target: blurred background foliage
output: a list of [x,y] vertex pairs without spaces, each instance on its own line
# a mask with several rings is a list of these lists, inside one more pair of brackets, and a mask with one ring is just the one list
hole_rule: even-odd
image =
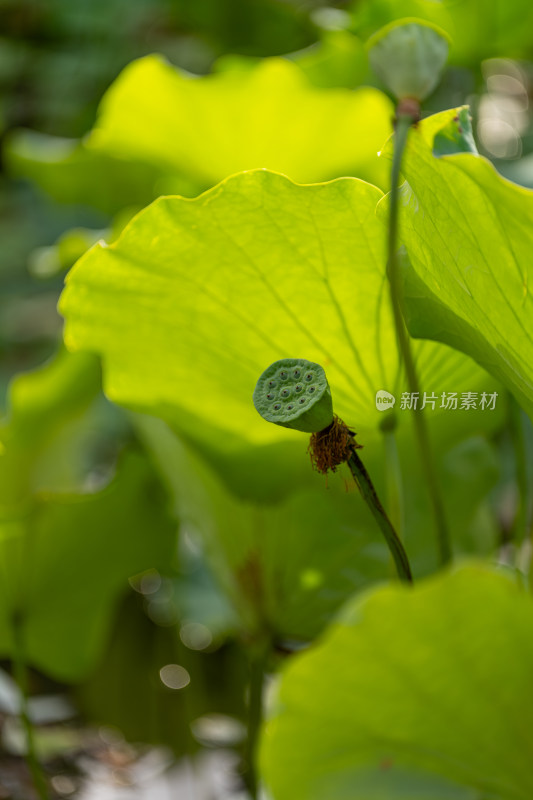
[[207,187],[205,180],[162,181],[157,166],[137,157],[126,169],[107,151],[91,159],[76,141],[92,128],[101,97],[127,64],[144,55],[157,52],[182,69],[198,74],[248,69],[261,57],[284,55],[296,62],[313,85],[321,87],[373,85],[361,42],[379,26],[402,13],[431,19],[449,30],[454,39],[450,65],[440,88],[427,104],[427,113],[469,102],[475,112],[479,145],[507,176],[526,185],[533,185],[533,138],[529,100],[533,76],[529,58],[532,48],[527,23],[531,10],[526,2],[494,3],[487,14],[473,0],[442,3],[414,0],[401,8],[395,0],[325,3],[314,0],[205,0],[192,4],[184,0],[144,0],[97,2],[2,0],[0,7],[0,127],[4,141],[0,193],[2,249],[0,265],[2,323],[0,329],[1,375],[4,396],[7,378],[21,366],[35,365],[53,348],[59,329],[54,309],[61,278],[50,274],[64,269],[111,224],[111,215],[126,209],[115,224],[119,230],[132,212],[159,194],[177,190],[190,196]]
[[[0,396],[6,415],[0,430],[0,570],[0,651],[1,799],[33,796],[18,759],[24,750],[16,717],[18,692],[9,677],[10,659],[17,658],[17,626],[24,630],[24,657],[31,663],[32,716],[39,724],[38,740],[58,797],[76,793],[80,771],[103,772],[127,783],[137,768],[157,776],[169,761],[145,762],[144,744],[165,745],[175,754],[241,746],[245,713],[246,650],[259,635],[257,598],[249,597],[255,566],[250,562],[235,595],[233,564],[236,528],[280,529],[278,507],[243,506],[205,461],[157,420],[117,409],[102,395],[99,363],[90,356],[70,356],[60,349],[62,322],[55,308],[66,271],[97,239],[113,240],[133,214],[163,192],[194,196],[228,175],[230,160],[216,159],[222,130],[230,151],[242,155],[239,133],[248,106],[257,109],[242,167],[271,166],[289,140],[303,166],[288,176],[307,182],[353,173],[386,188],[386,167],[372,158],[390,131],[391,103],[381,95],[368,127],[373,129],[365,157],[334,161],[339,146],[324,150],[343,124],[317,129],[312,114],[330,92],[380,86],[369,72],[362,41],[384,23],[404,15],[427,18],[448,29],[455,42],[443,83],[427,103],[427,113],[470,103],[479,148],[506,177],[533,188],[533,48],[531,4],[522,0],[456,0],[448,2],[381,0],[327,3],[313,0],[0,0],[0,129],[2,137],[0,187]],[[530,509],[519,509],[513,437],[531,454],[533,440],[529,424],[511,402],[487,430],[434,433],[443,443],[442,474],[448,483],[460,551],[487,555],[509,540]],[[320,630],[350,592],[387,574],[387,559],[364,518],[357,543],[340,550],[339,563],[363,547],[363,576],[335,564],[320,591],[320,550],[283,608],[287,624],[278,628],[274,666]],[[173,90],[143,111],[151,86],[140,92],[129,143],[113,123],[112,105],[129,79],[124,73],[97,112],[100,101],[128,63],[156,52],[181,69],[181,84],[188,93],[193,74],[199,76],[184,106],[166,150],[142,146],[172,120]],[[418,575],[436,567],[423,535],[429,511],[416,486],[406,498],[418,545],[415,558]],[[340,530],[350,529],[352,495],[345,495],[343,481],[331,481]],[[307,96],[306,117],[277,108],[277,98],[293,81],[295,97]],[[200,120],[209,146],[210,169],[189,157]],[[311,475],[282,510],[298,515],[317,483]],[[269,99],[275,137],[261,151],[261,109]],[[206,493],[198,499],[176,475],[191,474]],[[301,557],[296,538],[286,575],[297,575]],[[196,526],[220,531],[221,543],[198,538]],[[164,63],[147,60],[133,69],[172,72]],[[258,94],[268,72],[268,97]],[[379,471],[380,457],[369,455],[370,466]],[[401,458],[417,474],[410,453]],[[230,117],[241,103],[243,119]],[[179,774],[180,787],[195,779]],[[126,742],[143,743],[132,752]]]
[[[156,51],[184,69],[205,74],[220,55],[237,52],[252,56],[275,55],[303,48],[317,39],[318,31],[310,16],[313,6],[266,0],[234,0],[222,3],[212,0],[191,4],[185,0],[98,0],[94,2],[59,0],[2,0],[0,7],[0,128],[4,137],[12,129],[23,128],[67,139],[83,136],[94,122],[97,105],[106,89],[131,60]],[[0,337],[5,392],[6,369],[13,372],[20,358],[28,357],[27,365],[37,363],[47,351],[46,343],[58,337],[53,308],[57,285],[48,283],[37,288],[28,278],[27,261],[34,247],[51,245],[69,227],[104,227],[110,218],[86,204],[59,206],[25,183],[11,181],[3,170],[0,187],[2,254],[0,265],[3,305],[14,296],[19,298],[18,312],[3,310]],[[41,331],[29,331],[28,318],[40,319]],[[128,187],[123,187],[123,198],[143,199]],[[35,340],[40,339],[43,350],[35,350]],[[55,144],[68,148],[67,141]],[[43,158],[53,157],[49,150]]]

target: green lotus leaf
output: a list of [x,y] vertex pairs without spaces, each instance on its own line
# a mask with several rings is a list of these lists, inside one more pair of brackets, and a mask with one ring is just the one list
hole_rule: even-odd
[[[401,235],[410,259],[404,274],[406,307],[410,331],[415,336],[439,340],[467,353],[508,386],[529,414],[533,413],[533,271],[531,256],[533,245],[533,192],[503,179],[486,159],[471,152],[470,135],[465,126],[464,110],[458,109],[431,116],[411,133],[402,170],[407,182],[402,188]],[[456,127],[456,139],[450,132]],[[381,211],[386,214],[386,202]]]
[[53,678],[74,682],[85,676],[96,664],[105,646],[113,612],[120,597],[128,587],[127,578],[153,567],[163,569],[172,555],[175,544],[175,524],[168,515],[163,492],[147,462],[135,453],[124,458],[114,482],[97,493],[37,496],[25,515],[0,518],[0,655],[5,658],[13,655],[13,616],[23,628],[24,645],[28,662]]
[[152,56],[130,63],[102,99],[96,124],[87,141],[87,148],[125,159],[133,159],[159,166],[165,173],[185,175],[206,189],[229,175],[246,169],[266,168],[283,173],[298,181],[312,182],[344,175],[354,175],[380,183],[386,182],[386,170],[377,157],[379,149],[390,132],[392,107],[390,101],[377,89],[366,87],[350,91],[346,89],[321,89],[313,86],[299,67],[284,59],[268,59],[249,70],[230,70],[199,78],[174,68],[160,57]]
[[533,751],[527,725],[533,711],[533,600],[515,577],[481,565],[464,567],[452,573],[444,573],[406,589],[397,585],[378,588],[349,604],[316,647],[292,660],[281,679],[262,741],[262,773],[273,800],[392,800],[403,798],[478,800],[525,800],[533,795],[533,778],[530,767]]
[[[111,410],[102,397],[99,359],[86,353],[70,354],[63,350],[37,370],[15,376],[8,390],[8,413],[0,428],[0,658],[14,655],[14,625],[21,626],[28,662],[54,678],[73,682],[88,674],[101,656],[117,602],[128,586],[127,578],[150,567],[164,568],[174,553],[176,525],[167,508],[166,496],[152,467],[138,453],[124,452],[113,480],[98,492],[94,488],[94,449],[101,445],[102,405]],[[107,434],[106,447],[111,445]]]
[[[343,473],[331,490],[310,468],[305,434],[266,423],[255,410],[251,396],[264,368],[281,358],[298,356],[325,368],[336,413],[352,426],[365,448],[363,457],[383,496],[386,466],[379,427],[384,414],[376,408],[376,390],[387,388],[397,393],[403,389],[385,277],[384,229],[374,210],[382,192],[356,178],[302,187],[277,174],[257,170],[236,176],[195,200],[163,197],[133,219],[113,246],[96,245],[70,272],[60,308],[66,319],[65,340],[70,348],[95,352],[103,356],[105,389],[112,401],[164,420],[182,439],[175,445],[158,442],[158,462],[166,473],[171,472],[180,516],[209,543],[210,559],[232,597],[241,597],[261,574],[262,596],[247,597],[255,615],[267,616],[271,629],[302,638],[314,635],[348,593],[387,573],[387,555],[371,518],[356,494],[346,494]],[[438,399],[434,413],[435,428],[442,428],[439,456],[452,446],[458,430],[474,434],[497,418],[492,411],[440,411],[440,391],[468,391],[487,384],[488,376],[464,355],[430,341],[413,343],[422,382]],[[423,478],[408,462],[413,450],[410,412],[398,409],[399,431],[405,445],[408,492],[407,546],[420,573],[434,567],[435,549],[428,525]],[[463,497],[450,487],[450,513],[457,542],[469,530],[478,504],[495,480],[492,461],[481,454],[471,471],[468,454],[459,454],[463,478],[453,481],[454,466],[443,473],[450,484],[468,487]],[[491,540],[466,549],[492,550]]]
[[[295,354],[326,368],[335,411],[364,436],[375,435],[382,414],[375,407],[377,389],[401,390],[402,386],[386,283],[383,227],[374,210],[381,195],[378,189],[353,178],[321,185],[299,186],[275,173],[256,171],[237,175],[193,201],[173,197],[160,199],[135,218],[112,246],[96,245],[70,271],[60,307],[66,319],[65,340],[70,349],[98,352],[104,359],[106,392],[117,402],[160,416],[185,433],[200,425],[212,425],[220,434],[210,442],[212,447],[234,452],[244,443],[262,444],[285,441],[298,434],[265,423],[256,413],[251,398],[258,377],[272,361]],[[431,342],[414,344],[422,384],[438,396],[441,390],[470,389],[487,378],[466,357]]]

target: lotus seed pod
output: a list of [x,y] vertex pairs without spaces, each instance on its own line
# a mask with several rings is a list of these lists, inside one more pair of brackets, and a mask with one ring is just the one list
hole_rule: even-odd
[[317,364],[306,360],[293,358],[276,361],[267,368],[259,378],[253,394],[254,407],[264,419],[275,424],[304,432],[312,433],[320,431],[329,426],[333,420],[332,400],[329,385],[323,368]]
[[420,103],[434,90],[439,82],[448,56],[449,42],[447,34],[436,26],[422,20],[404,19],[390,24],[381,29],[369,39],[367,45],[371,67],[398,101],[411,97]]

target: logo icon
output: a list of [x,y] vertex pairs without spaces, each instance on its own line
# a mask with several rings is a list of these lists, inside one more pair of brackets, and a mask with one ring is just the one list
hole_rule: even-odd
[[384,390],[378,390],[375,397],[376,409],[379,411],[385,411],[393,408],[397,399],[390,393]]

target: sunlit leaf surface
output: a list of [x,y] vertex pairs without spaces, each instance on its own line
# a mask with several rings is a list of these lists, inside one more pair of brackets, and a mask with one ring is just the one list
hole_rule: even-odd
[[[211,560],[237,605],[281,634],[304,637],[314,634],[348,593],[389,572],[383,544],[357,493],[346,494],[342,475],[327,491],[324,480],[310,471],[306,436],[265,423],[252,406],[252,393],[258,376],[271,361],[294,354],[325,365],[337,412],[354,426],[366,448],[364,458],[382,487],[385,464],[378,429],[381,414],[375,406],[376,387],[402,388],[385,280],[382,224],[375,212],[380,190],[352,178],[316,186],[298,186],[278,174],[258,171],[237,175],[196,200],[162,198],[134,219],[115,245],[94,247],[72,271],[60,306],[67,320],[65,337],[69,347],[99,352],[104,359],[106,391],[114,401],[164,419],[184,440],[176,443],[150,431],[148,437],[164,473],[171,478],[180,514],[208,542]],[[466,357],[435,343],[414,343],[422,381],[432,392],[470,390],[488,378]],[[455,536],[461,540],[472,518],[471,512],[495,479],[491,455],[481,469],[471,469],[465,460],[462,480],[448,477]],[[433,567],[435,547],[428,529],[423,480],[407,466],[408,548],[417,555],[417,571]],[[438,406],[433,413],[447,423],[438,456],[447,451],[455,438],[454,427],[483,425],[493,412],[471,417],[465,411],[439,413]],[[409,411],[400,411],[400,427],[410,443]],[[414,449],[408,444],[403,457],[408,463]],[[469,489],[461,500],[461,485]]]
[[406,298],[410,329],[413,335],[440,340],[469,354],[507,385],[531,415],[533,409],[533,269],[531,255],[533,248],[533,192],[511,183],[500,177],[490,163],[482,157],[466,152],[438,157],[433,154],[434,137],[440,130],[451,125],[461,128],[461,122],[451,110],[432,117],[411,134],[403,171],[408,183],[403,189],[402,236],[408,251],[411,267],[406,273]]
[[131,63],[104,96],[95,127],[88,140],[88,147],[125,158],[134,158],[162,166],[166,171],[190,176],[206,188],[233,173],[252,168],[267,168],[284,173],[295,180],[310,182],[345,175],[353,175],[375,181],[383,180],[387,172],[376,156],[391,129],[391,103],[381,92],[372,88],[322,90],[314,87],[296,65],[281,59],[269,59],[246,71],[230,71],[198,78],[178,70],[158,57],[153,56]]
[[413,589],[382,587],[349,605],[316,648],[294,659],[282,677],[263,742],[263,774],[274,800],[389,800],[393,798],[525,800],[533,795],[533,780],[530,767],[533,751],[527,723],[533,712],[533,601],[513,575],[504,576],[483,566],[474,566],[427,580]]
[[[96,351],[104,357],[106,390],[113,400],[160,416],[187,433],[200,420],[220,431],[214,446],[228,450],[237,444],[294,441],[295,433],[263,422],[250,400],[257,379],[265,367],[278,358],[296,356],[323,364],[331,384],[335,411],[364,436],[372,435],[381,417],[374,400],[377,389],[402,389],[385,276],[384,229],[374,210],[382,194],[374,187],[352,178],[321,185],[298,186],[281,176],[263,170],[237,175],[194,201],[171,197],[160,199],[133,220],[113,246],[95,246],[71,271],[60,307],[66,319],[65,339],[69,348]],[[416,343],[415,350],[422,383],[433,391],[471,389],[483,375],[466,357],[433,343]]]

